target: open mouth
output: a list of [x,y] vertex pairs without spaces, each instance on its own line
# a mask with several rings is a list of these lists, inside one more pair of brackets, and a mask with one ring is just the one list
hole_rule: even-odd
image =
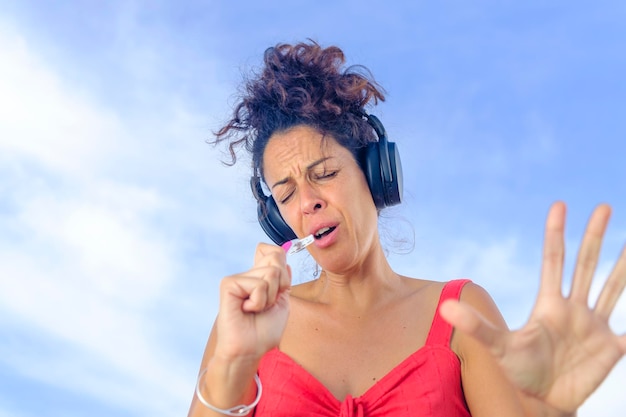
[[319,229],[314,235],[315,239],[320,239],[325,236],[329,234],[333,231],[334,231],[336,227],[326,227]]

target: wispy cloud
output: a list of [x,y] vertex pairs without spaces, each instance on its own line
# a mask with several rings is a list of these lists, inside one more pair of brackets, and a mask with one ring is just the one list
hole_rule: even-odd
[[[6,164],[2,170],[2,214],[0,221],[0,308],[18,327],[5,322],[7,331],[16,336],[35,332],[38,346],[63,346],[31,356],[32,348],[4,340],[1,344],[3,364],[20,374],[56,387],[91,396],[105,402],[165,416],[180,413],[181,405],[187,402],[193,386],[193,366],[198,358],[178,358],[162,344],[154,313],[155,306],[172,287],[181,267],[181,261],[172,243],[172,227],[159,228],[156,224],[175,211],[180,202],[165,189],[145,183],[143,175],[135,179],[110,174],[120,154],[129,162],[128,149],[141,148],[127,123],[88,95],[73,90],[32,53],[26,41],[17,34],[3,30],[0,34],[0,90],[0,149]],[[120,173],[132,172],[132,167],[120,167]]]

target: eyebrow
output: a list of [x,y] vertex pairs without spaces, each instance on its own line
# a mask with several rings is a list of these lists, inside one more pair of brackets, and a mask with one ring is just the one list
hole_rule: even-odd
[[[311,164],[307,165],[306,170],[308,171],[315,167],[316,166],[332,158],[333,157],[324,157],[312,162]],[[277,186],[287,183],[290,177],[286,177],[278,181],[274,184],[273,184],[271,188],[272,190]]]

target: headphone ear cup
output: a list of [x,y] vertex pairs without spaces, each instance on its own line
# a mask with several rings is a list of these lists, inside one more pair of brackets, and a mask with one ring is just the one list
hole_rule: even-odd
[[279,210],[272,196],[266,196],[263,191],[261,184],[261,180],[259,176],[255,175],[250,178],[250,184],[252,192],[258,202],[257,207],[257,213],[258,221],[262,228],[274,243],[281,245],[288,241],[297,238],[292,229],[289,227],[280,214]]
[[385,208],[384,187],[381,172],[379,147],[377,142],[370,142],[366,148],[362,160],[362,167],[372,196],[376,207],[379,209]]
[[391,178],[384,178],[385,192],[385,205],[389,207],[395,205],[400,204],[402,200],[403,188],[403,175],[401,161],[398,149],[395,143],[389,142],[385,144],[388,147],[389,165],[391,169]]
[[401,203],[403,189],[402,174],[402,170],[399,153],[394,143],[388,141],[384,127],[380,121],[376,116],[364,113],[363,115],[374,130],[378,138],[378,142],[370,142],[365,149],[361,163],[370,188],[373,199],[377,208],[380,209]]
[[[365,150],[362,162],[362,166],[375,204],[378,209],[382,209],[388,207],[401,203],[403,190],[402,169],[399,153],[395,143],[383,141],[369,143]],[[386,151],[381,154],[380,150],[381,146],[386,146]]]
[[265,208],[260,202],[257,208],[258,220],[262,228],[274,243],[281,245],[288,241],[296,238],[295,234],[282,217],[276,204],[272,196],[265,198]]

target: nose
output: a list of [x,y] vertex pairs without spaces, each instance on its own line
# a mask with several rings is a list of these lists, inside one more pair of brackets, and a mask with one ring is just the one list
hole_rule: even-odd
[[319,193],[315,188],[308,184],[303,184],[299,190],[300,194],[300,201],[302,213],[307,214],[312,214],[326,206],[326,203]]

